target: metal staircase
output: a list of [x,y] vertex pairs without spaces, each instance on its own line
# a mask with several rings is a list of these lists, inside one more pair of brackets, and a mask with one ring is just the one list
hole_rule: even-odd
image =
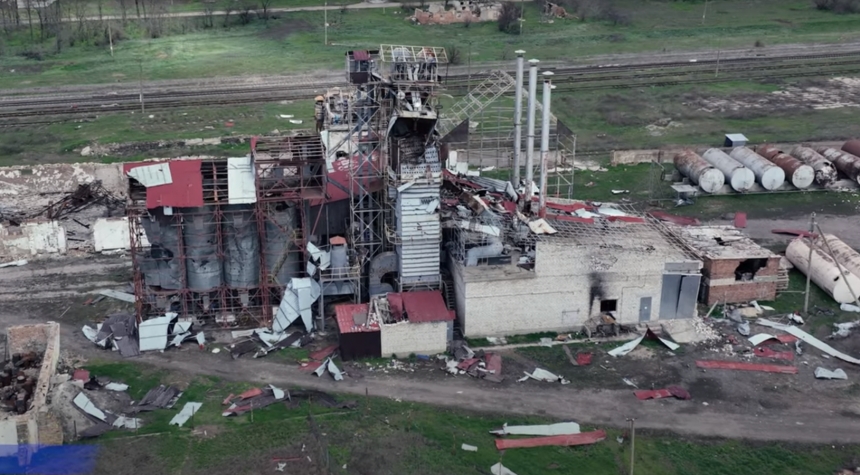
[[440,137],[444,137],[465,120],[470,117],[475,116],[516,85],[516,80],[503,71],[490,71],[489,76],[460,100],[452,106],[447,114],[438,121],[437,127]]

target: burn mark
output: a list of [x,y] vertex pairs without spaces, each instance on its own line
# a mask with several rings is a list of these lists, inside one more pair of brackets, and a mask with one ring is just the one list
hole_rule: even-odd
[[593,271],[589,273],[589,315],[591,315],[595,299],[603,299],[605,295],[604,283],[602,274]]

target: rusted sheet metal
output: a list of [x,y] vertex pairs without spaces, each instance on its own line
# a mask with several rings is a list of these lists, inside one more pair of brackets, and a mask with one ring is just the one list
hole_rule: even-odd
[[855,156],[860,157],[860,140],[853,139],[848,141],[843,144],[842,151],[846,152]]
[[547,217],[547,219],[552,220],[564,221],[580,223],[589,224],[594,224],[594,218],[584,218],[576,216],[556,215],[552,215]]
[[[168,162],[172,181],[168,184],[162,184],[146,188],[146,205],[149,210],[162,206],[185,207],[200,207],[204,205],[203,196],[203,184],[200,160],[174,160]],[[153,166],[152,162],[125,163],[122,170],[127,174],[135,168]]]
[[654,399],[658,399],[672,397],[683,400],[688,400],[692,398],[688,391],[678,386],[671,386],[665,389],[649,390],[638,390],[634,391],[634,395],[641,400]]
[[310,353],[309,358],[316,361],[320,361],[324,360],[333,354],[337,350],[339,345],[335,344]]
[[788,361],[793,361],[795,353],[792,351],[776,351],[766,346],[759,346],[754,349],[754,354],[758,357],[787,360]]
[[629,223],[644,223],[646,222],[643,218],[634,216],[610,216],[606,217],[607,221],[612,222],[619,221]]
[[421,291],[405,292],[401,293],[404,309],[410,322],[415,323],[443,321],[451,321],[455,319],[455,315],[447,309],[441,292],[436,290],[430,291]]
[[745,228],[747,225],[747,214],[743,212],[737,212],[736,214],[735,212],[734,222],[734,226],[738,228]]
[[486,374],[484,379],[488,379],[492,381],[496,381],[501,382],[502,378],[501,374],[502,370],[502,358],[500,354],[496,353],[486,353],[486,370],[489,372]]
[[674,163],[677,169],[694,183],[700,186],[702,190],[708,193],[713,193],[722,188],[725,183],[725,175],[693,151],[689,149],[685,149],[674,156]]
[[788,181],[797,188],[802,189],[808,188],[813,182],[815,178],[815,172],[812,167],[785,153],[772,144],[766,144],[757,148],[756,152],[772,162],[783,170]]
[[582,353],[577,353],[575,358],[577,365],[582,366],[586,366],[591,364],[593,357],[593,353],[589,352],[580,352]]
[[700,220],[694,217],[682,216],[674,215],[663,211],[655,210],[653,211],[649,211],[648,214],[653,217],[662,221],[668,222],[679,225],[688,226],[692,226],[701,224]]
[[602,430],[596,431],[588,432],[577,434],[517,439],[496,439],[495,443],[498,450],[503,450],[515,448],[526,448],[546,446],[567,446],[590,445],[606,439],[606,432]]
[[820,154],[811,148],[798,145],[791,150],[790,155],[796,158],[802,162],[812,167],[815,172],[815,182],[821,185],[825,185],[836,180],[837,174],[834,165]]
[[[860,183],[860,158],[849,152],[826,147],[818,147],[816,151],[833,163],[836,169],[851,179]],[[847,145],[850,150],[854,150],[860,153],[860,150],[855,150],[855,145],[852,143],[849,147],[848,144],[855,141],[849,141],[843,146],[843,150]]]
[[749,371],[777,373],[788,374],[798,374],[798,369],[794,366],[790,366],[763,364],[724,361],[704,360],[696,360],[696,366],[705,369],[723,369]]

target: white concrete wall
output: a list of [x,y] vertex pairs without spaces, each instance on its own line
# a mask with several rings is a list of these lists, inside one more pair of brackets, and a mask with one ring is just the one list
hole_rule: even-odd
[[43,254],[66,254],[67,245],[65,229],[56,221],[36,221],[32,222],[26,222],[17,227],[0,225],[0,258],[8,258],[32,256]]
[[75,191],[80,184],[89,183],[100,180],[105,189],[121,200],[126,196],[126,183],[122,171],[122,164],[79,163],[77,164],[52,164],[29,166],[0,167],[0,199],[6,208],[35,212],[60,198],[65,194]]
[[593,270],[601,274],[604,293],[603,299],[618,299],[617,317],[620,323],[633,324],[639,321],[640,297],[651,297],[651,320],[658,320],[662,282],[662,276],[666,262],[679,262],[684,260],[683,254],[673,249],[645,249],[641,246],[633,247],[581,247],[560,241],[538,242],[534,279],[466,281],[463,334],[470,337],[513,335],[546,331],[578,331],[589,316],[599,314],[600,306],[599,299],[592,303],[589,298],[591,285],[589,274]]
[[[130,245],[129,226],[127,217],[119,218],[98,218],[92,227],[94,250],[98,252],[118,250],[126,250],[130,249]],[[149,244],[145,234],[141,234],[141,246],[148,246]]]
[[395,354],[400,358],[406,357],[411,354],[424,354],[431,355],[445,352],[447,348],[447,321],[433,322],[419,323],[403,322],[381,326],[381,354],[384,358]]
[[457,318],[461,325],[463,325],[466,308],[466,285],[463,273],[463,265],[455,259],[449,255],[447,259],[448,264],[448,268],[451,273],[454,282],[455,304],[455,310]]

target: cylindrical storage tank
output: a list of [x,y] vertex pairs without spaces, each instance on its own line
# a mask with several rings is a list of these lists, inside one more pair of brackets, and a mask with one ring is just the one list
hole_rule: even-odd
[[848,152],[826,147],[818,147],[816,151],[833,163],[836,169],[844,174],[850,179],[860,183],[860,158]]
[[674,164],[683,175],[687,177],[694,183],[700,186],[702,190],[708,193],[713,193],[721,189],[725,183],[725,177],[723,173],[715,168],[692,150],[686,149],[676,154],[674,158]]
[[214,205],[195,208],[182,208],[183,224],[183,236],[186,268],[187,286],[190,290],[201,292],[216,290],[222,283],[222,263],[218,255],[218,227],[216,219],[216,211]]
[[[860,278],[860,252],[858,252],[834,235],[830,234],[825,234],[815,240],[815,244],[825,251],[831,251],[842,267]],[[855,289],[859,297],[860,295],[860,289]],[[822,237],[827,241],[823,243]],[[829,243],[829,249],[826,247]]]
[[301,252],[294,242],[294,231],[298,227],[296,207],[283,203],[279,203],[267,212],[264,229],[265,235],[262,243],[266,269],[269,275],[273,275],[278,281],[280,285],[286,285],[291,278],[298,276],[301,271]]
[[224,262],[224,281],[227,286],[233,288],[253,288],[259,286],[260,276],[260,243],[257,224],[253,212],[253,205],[229,205],[222,208],[223,218],[221,231],[225,257]]
[[755,176],[752,171],[719,149],[711,148],[706,151],[701,157],[724,174],[726,179],[734,190],[740,192],[746,192],[752,187],[755,181]]
[[821,185],[826,185],[836,180],[837,176],[836,170],[833,164],[828,160],[811,148],[798,145],[793,148],[790,154],[802,162],[812,167],[815,172],[815,182]]
[[[860,183],[860,157],[860,140],[851,140],[843,143],[842,151],[850,155],[850,157],[843,157],[843,161],[845,162],[845,169],[844,173]],[[837,164],[837,169],[839,169],[839,164]]]
[[785,181],[785,172],[780,168],[761,156],[746,147],[736,147],[730,152],[730,156],[753,171],[759,183],[767,190],[771,191],[777,189],[783,185]]
[[813,246],[811,272],[808,265],[809,249],[809,241],[801,238],[791,242],[786,249],[786,258],[799,270],[805,274],[809,273],[811,280],[830,295],[839,303],[850,303],[854,301],[849,285],[856,292],[860,292],[860,278],[843,268],[846,279],[843,278],[834,260],[818,246]]
[[810,187],[815,178],[815,172],[812,167],[783,152],[773,145],[768,144],[760,146],[756,149],[756,153],[769,160],[779,167],[784,171],[787,180],[794,186],[799,189],[804,189]]
[[163,208],[158,208],[149,212],[151,217],[143,216],[140,220],[151,246],[148,259],[141,264],[146,284],[150,286],[168,290],[178,290],[182,288],[181,262],[179,258],[181,241],[181,228],[173,216],[163,215]]

